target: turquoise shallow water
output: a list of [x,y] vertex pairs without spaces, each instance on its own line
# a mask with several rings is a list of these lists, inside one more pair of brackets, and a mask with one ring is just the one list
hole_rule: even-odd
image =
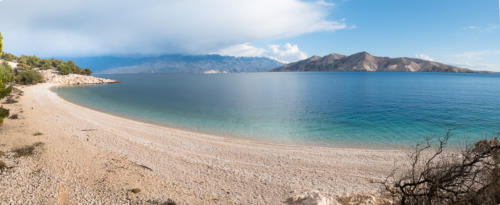
[[311,73],[248,73],[209,75],[181,74],[135,74],[105,75],[104,77],[120,80],[118,84],[53,88],[59,95],[71,101],[88,107],[122,116],[173,127],[227,136],[240,137],[288,143],[315,144],[345,146],[396,146],[412,144],[423,141],[424,137],[442,135],[449,129],[454,129],[452,143],[470,142],[494,135],[500,131],[500,74],[406,73],[334,72],[313,72]]

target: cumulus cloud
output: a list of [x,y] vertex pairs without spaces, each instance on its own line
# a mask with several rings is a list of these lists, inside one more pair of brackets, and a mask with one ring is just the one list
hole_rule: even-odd
[[423,60],[433,61],[435,60],[428,55],[426,54],[418,54],[417,53],[416,58],[424,59]]
[[287,63],[305,59],[307,58],[307,54],[299,49],[298,45],[289,43],[285,43],[284,45],[280,45],[274,44],[270,45],[266,48],[259,48],[254,46],[249,43],[243,43],[224,48],[214,53],[222,55],[233,56],[237,56],[242,57],[240,56],[251,57],[267,57],[278,61],[283,63]]
[[292,0],[256,0],[252,1],[240,0],[179,0],[161,1],[157,0],[145,1],[119,0],[13,0],[0,3],[0,19],[5,19],[0,24],[0,30],[4,35],[6,51],[17,53],[35,54],[45,56],[57,55],[55,56],[121,54],[204,53],[233,45],[253,41],[285,38],[313,32],[337,30],[347,28],[343,21],[328,20],[327,15],[327,2],[318,3],[314,1]]
[[271,45],[269,46],[271,50],[272,57],[273,57],[283,62],[291,62],[304,59],[307,58],[307,54],[304,52],[300,51],[298,45],[293,45],[289,43],[287,43],[282,46],[278,45]]

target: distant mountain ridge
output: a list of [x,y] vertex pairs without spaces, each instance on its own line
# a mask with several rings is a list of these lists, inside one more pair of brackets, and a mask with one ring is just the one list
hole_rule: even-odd
[[461,68],[436,62],[421,59],[404,57],[394,58],[373,56],[366,52],[360,52],[349,56],[333,53],[324,57],[314,56],[304,60],[287,64],[272,70],[274,72],[290,72],[313,71],[384,71],[391,72],[389,71],[398,72],[458,72],[473,73],[478,72],[469,69]]
[[73,60],[79,65],[92,68],[98,73],[105,74],[128,73],[157,73],[176,72],[199,73],[204,73],[208,71],[221,73],[242,72],[266,72],[283,64],[277,61],[268,58],[260,57],[239,57],[215,55],[188,55],[173,54],[154,57],[95,57],[77,58]]

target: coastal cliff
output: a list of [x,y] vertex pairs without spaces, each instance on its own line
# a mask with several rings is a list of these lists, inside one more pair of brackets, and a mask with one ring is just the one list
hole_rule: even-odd
[[361,52],[349,56],[333,53],[323,57],[316,56],[300,61],[292,63],[273,69],[272,72],[293,72],[316,71],[374,71],[397,72],[438,72],[471,73],[479,72],[473,70],[457,67],[436,62],[413,58],[402,57],[398,58],[381,57],[373,56],[366,52]]

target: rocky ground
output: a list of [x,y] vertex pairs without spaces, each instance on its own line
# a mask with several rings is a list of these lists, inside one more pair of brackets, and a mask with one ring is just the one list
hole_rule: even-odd
[[64,85],[72,85],[93,84],[117,83],[118,83],[118,81],[110,79],[100,78],[92,76],[87,76],[75,74],[61,75],[54,69],[51,69],[47,70],[39,70],[43,77],[44,81],[44,82],[53,84]]

